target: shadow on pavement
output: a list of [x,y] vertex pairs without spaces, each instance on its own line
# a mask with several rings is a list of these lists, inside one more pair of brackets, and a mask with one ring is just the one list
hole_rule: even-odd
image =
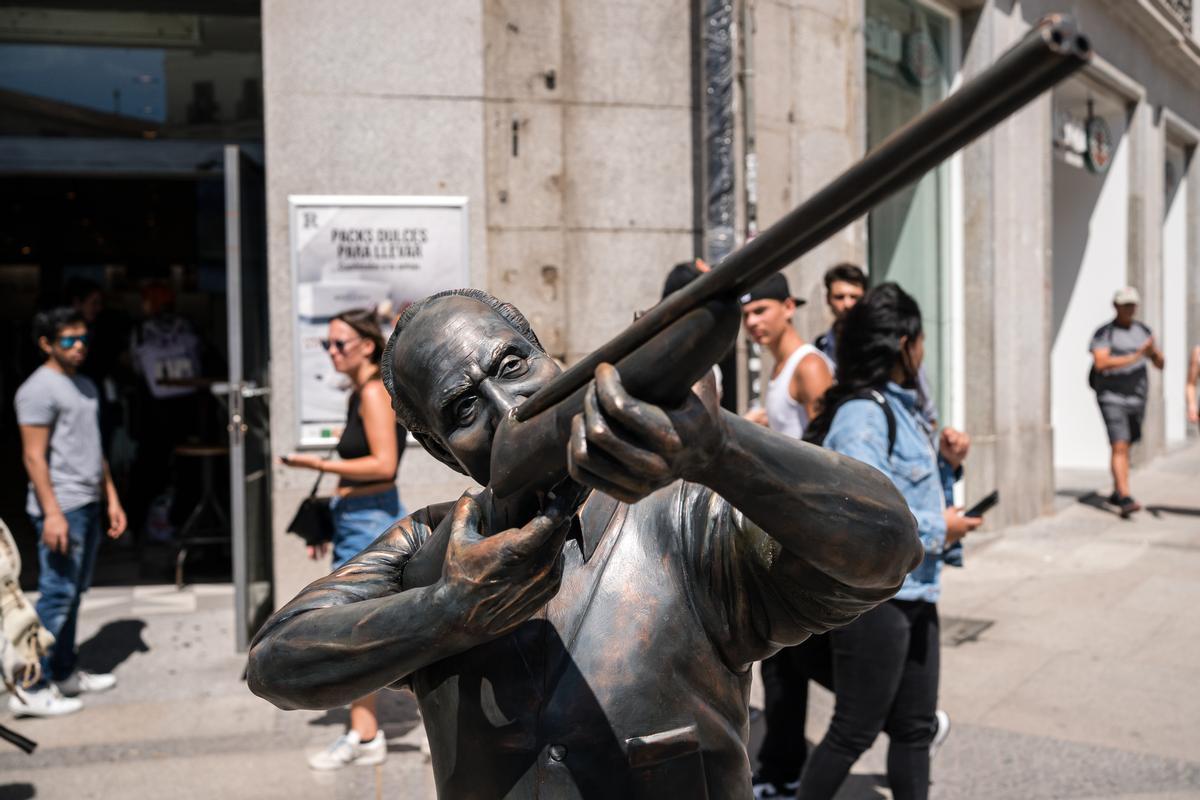
[[36,796],[36,789],[32,784],[26,783],[9,783],[5,784],[0,784],[0,800],[29,800]]
[[1160,518],[1162,514],[1178,515],[1185,516],[1195,516],[1200,517],[1200,508],[1174,506],[1154,505],[1148,505],[1144,509],[1156,518]]
[[150,648],[143,640],[142,632],[146,625],[145,621],[138,619],[122,619],[106,623],[95,635],[79,646],[79,663],[87,669],[97,673],[109,673],[135,652],[148,652]]
[[1087,491],[1065,490],[1057,492],[1060,496],[1070,496],[1075,498],[1079,503],[1115,516],[1121,517],[1120,512],[1114,507],[1108,503],[1106,498],[1095,491]]

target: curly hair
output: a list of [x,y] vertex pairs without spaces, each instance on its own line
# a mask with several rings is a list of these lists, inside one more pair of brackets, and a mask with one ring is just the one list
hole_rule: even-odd
[[504,302],[481,290],[470,288],[462,288],[438,292],[408,306],[399,317],[383,351],[381,368],[383,381],[391,398],[394,411],[398,419],[404,427],[415,434],[428,434],[432,433],[417,412],[415,402],[403,392],[403,386],[397,382],[395,377],[393,351],[400,335],[429,304],[441,298],[458,296],[473,299],[490,307],[515,330],[541,351],[545,351],[525,316],[511,303]]

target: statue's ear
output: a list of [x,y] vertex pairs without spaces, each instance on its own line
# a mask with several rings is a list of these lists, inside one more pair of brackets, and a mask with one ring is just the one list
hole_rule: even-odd
[[413,431],[412,434],[415,440],[421,445],[424,450],[452,469],[461,474],[467,475],[466,471],[438,437],[428,433]]

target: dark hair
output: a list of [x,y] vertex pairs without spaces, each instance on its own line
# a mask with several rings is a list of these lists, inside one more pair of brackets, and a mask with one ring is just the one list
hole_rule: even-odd
[[824,283],[827,293],[831,291],[834,281],[841,281],[857,285],[865,290],[868,284],[868,278],[861,268],[854,264],[848,262],[844,262],[836,265],[827,270],[824,275]]
[[895,283],[888,282],[871,289],[846,315],[838,333],[836,347],[837,358],[836,381],[827,391],[819,403],[819,412],[804,432],[805,441],[821,443],[828,432],[834,416],[841,404],[871,389],[881,389],[890,381],[893,368],[902,361],[901,338],[906,336],[909,343],[915,341],[922,332],[921,312],[918,303]]
[[462,288],[438,292],[408,306],[400,315],[382,354],[382,375],[384,383],[392,399],[393,409],[402,426],[415,434],[430,434],[430,430],[419,417],[411,398],[405,396],[400,385],[395,380],[393,365],[393,351],[400,335],[429,304],[441,298],[458,296],[473,299],[488,306],[539,350],[545,351],[525,316],[514,306],[478,289]]
[[695,260],[677,263],[673,266],[665,279],[661,296],[664,299],[671,294],[683,288],[692,281],[703,274],[696,265]]
[[380,365],[385,343],[375,310],[363,308],[344,311],[331,318],[349,326],[361,337],[370,341],[374,346],[370,358],[373,364]]
[[32,327],[34,344],[40,346],[40,339],[44,337],[51,342],[58,338],[62,330],[68,327],[79,325],[86,326],[86,322],[80,312],[70,306],[62,306],[39,312],[34,316]]

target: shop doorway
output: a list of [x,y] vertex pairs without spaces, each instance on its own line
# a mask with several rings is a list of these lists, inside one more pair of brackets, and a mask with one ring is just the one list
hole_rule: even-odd
[[[42,360],[29,335],[35,310],[73,302],[99,304],[92,321],[93,339],[85,372],[99,385],[104,399],[102,426],[106,453],[130,520],[130,532],[123,541],[106,545],[96,571],[97,585],[237,580],[240,641],[269,602],[269,520],[266,381],[267,353],[263,176],[260,163],[242,147],[214,148],[219,160],[189,177],[76,174],[6,175],[0,183],[0,205],[6,217],[0,237],[0,351],[5,355],[0,371],[4,473],[16,479],[0,482],[0,514],[14,530],[23,549],[23,584],[31,586],[36,577],[35,535],[24,510],[25,484],[12,398],[17,386]],[[162,330],[195,338],[195,361],[182,376],[149,379],[156,368],[152,351]]]
[[1054,90],[1055,156],[1053,167],[1053,259],[1052,282],[1051,416],[1054,440],[1055,470],[1077,472],[1085,484],[1108,469],[1110,450],[1104,426],[1088,377],[1092,362],[1089,345],[1095,331],[1114,316],[1112,300],[1115,291],[1128,283],[1129,188],[1128,110],[1124,103],[1083,80],[1074,79]]

